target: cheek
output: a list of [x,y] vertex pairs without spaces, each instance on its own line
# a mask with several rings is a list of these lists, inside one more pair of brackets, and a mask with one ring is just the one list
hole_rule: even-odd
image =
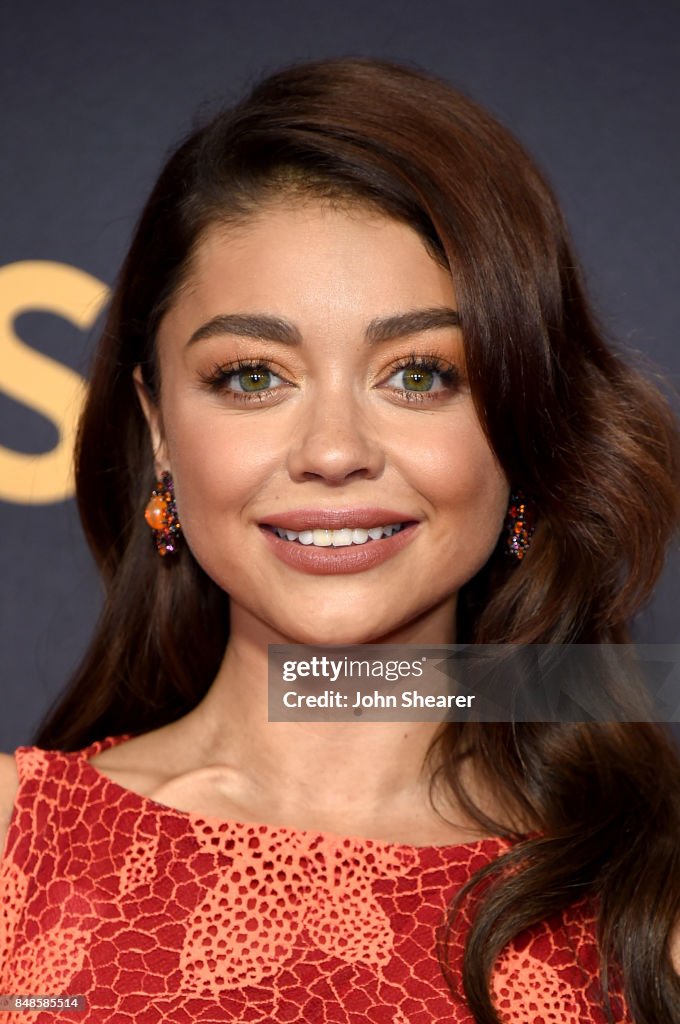
[[470,416],[457,423],[455,429],[431,439],[431,443],[419,449],[417,461],[420,486],[438,513],[442,531],[450,530],[465,531],[467,543],[480,550],[490,550],[494,547],[503,524],[509,497],[509,485],[475,417]]
[[237,522],[241,512],[269,475],[276,457],[273,438],[264,437],[261,429],[256,433],[235,422],[233,417],[197,414],[191,409],[183,410],[180,404],[166,430],[168,456],[174,478],[178,511],[188,543],[197,555],[200,548],[214,545],[217,534],[223,544],[228,538],[229,524]]

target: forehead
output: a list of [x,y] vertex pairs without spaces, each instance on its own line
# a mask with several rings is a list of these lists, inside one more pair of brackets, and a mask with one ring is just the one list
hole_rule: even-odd
[[213,224],[204,232],[194,250],[185,281],[173,306],[186,308],[228,303],[269,312],[290,313],[295,306],[300,315],[324,306],[348,313],[368,305],[384,307],[377,312],[394,312],[422,302],[451,304],[453,293],[451,275],[435,261],[415,229],[368,206],[352,202],[306,201],[281,199],[268,204],[249,219],[236,225]]

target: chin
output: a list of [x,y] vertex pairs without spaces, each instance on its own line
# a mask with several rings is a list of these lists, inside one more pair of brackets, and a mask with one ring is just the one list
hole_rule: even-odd
[[298,626],[290,630],[284,628],[280,631],[289,637],[289,643],[324,646],[338,646],[379,643],[385,634],[385,627],[365,628],[358,627],[356,623],[343,625],[336,622],[325,624],[315,622],[312,628],[302,630]]

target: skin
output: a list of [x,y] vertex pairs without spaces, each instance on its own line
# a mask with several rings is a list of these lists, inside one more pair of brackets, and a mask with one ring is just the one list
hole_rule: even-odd
[[[442,326],[370,346],[364,336],[370,320],[414,310],[457,307],[451,276],[433,260],[412,228],[364,209],[279,200],[243,226],[209,230],[198,247],[189,277],[161,324],[157,343],[162,385],[159,405],[153,404],[137,376],[140,398],[149,423],[157,471],[171,470],[184,536],[201,566],[230,595],[231,637],[219,674],[202,704],[182,721],[99,756],[99,768],[133,772],[127,783],[181,809],[422,843],[469,838],[465,821],[444,822],[429,804],[423,759],[439,723],[371,723],[271,723],[267,721],[267,645],[273,643],[449,643],[454,640],[457,591],[488,559],[501,531],[510,489],[480,426],[467,385],[460,327]],[[420,521],[416,538],[393,558],[367,571],[338,575],[310,575],[285,565],[271,551],[258,525],[271,514],[302,507],[359,506],[388,506]],[[224,333],[190,342],[199,326],[222,314],[272,314],[294,324],[302,339],[297,349],[273,341]],[[251,377],[234,375],[217,390],[206,379],[234,360],[268,360],[273,374],[265,401],[238,402],[232,391],[254,384]],[[440,356],[458,375],[453,386],[435,373],[426,379],[433,400],[408,399],[414,383],[393,365],[410,354]],[[173,774],[158,776],[158,763],[173,763]],[[144,781],[144,763],[157,772]]]

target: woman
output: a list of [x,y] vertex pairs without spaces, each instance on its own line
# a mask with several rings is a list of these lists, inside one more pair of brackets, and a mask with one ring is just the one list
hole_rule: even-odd
[[489,115],[439,81],[390,63],[347,59],[296,66],[264,80],[244,102],[193,133],[169,158],[142,216],[117,286],[95,364],[77,452],[78,503],[87,535],[106,582],[107,598],[97,633],[69,691],[46,720],[35,742],[2,763],[7,843],[3,863],[5,922],[4,991],[86,994],[89,1020],[388,1021],[629,1021],[658,1024],[678,1019],[680,983],[673,967],[679,909],[680,768],[674,747],[654,724],[269,723],[266,690],[268,644],[626,643],[629,621],[654,584],[680,513],[680,460],[677,427],[660,394],[604,344],[588,307],[554,196],[519,146]]

